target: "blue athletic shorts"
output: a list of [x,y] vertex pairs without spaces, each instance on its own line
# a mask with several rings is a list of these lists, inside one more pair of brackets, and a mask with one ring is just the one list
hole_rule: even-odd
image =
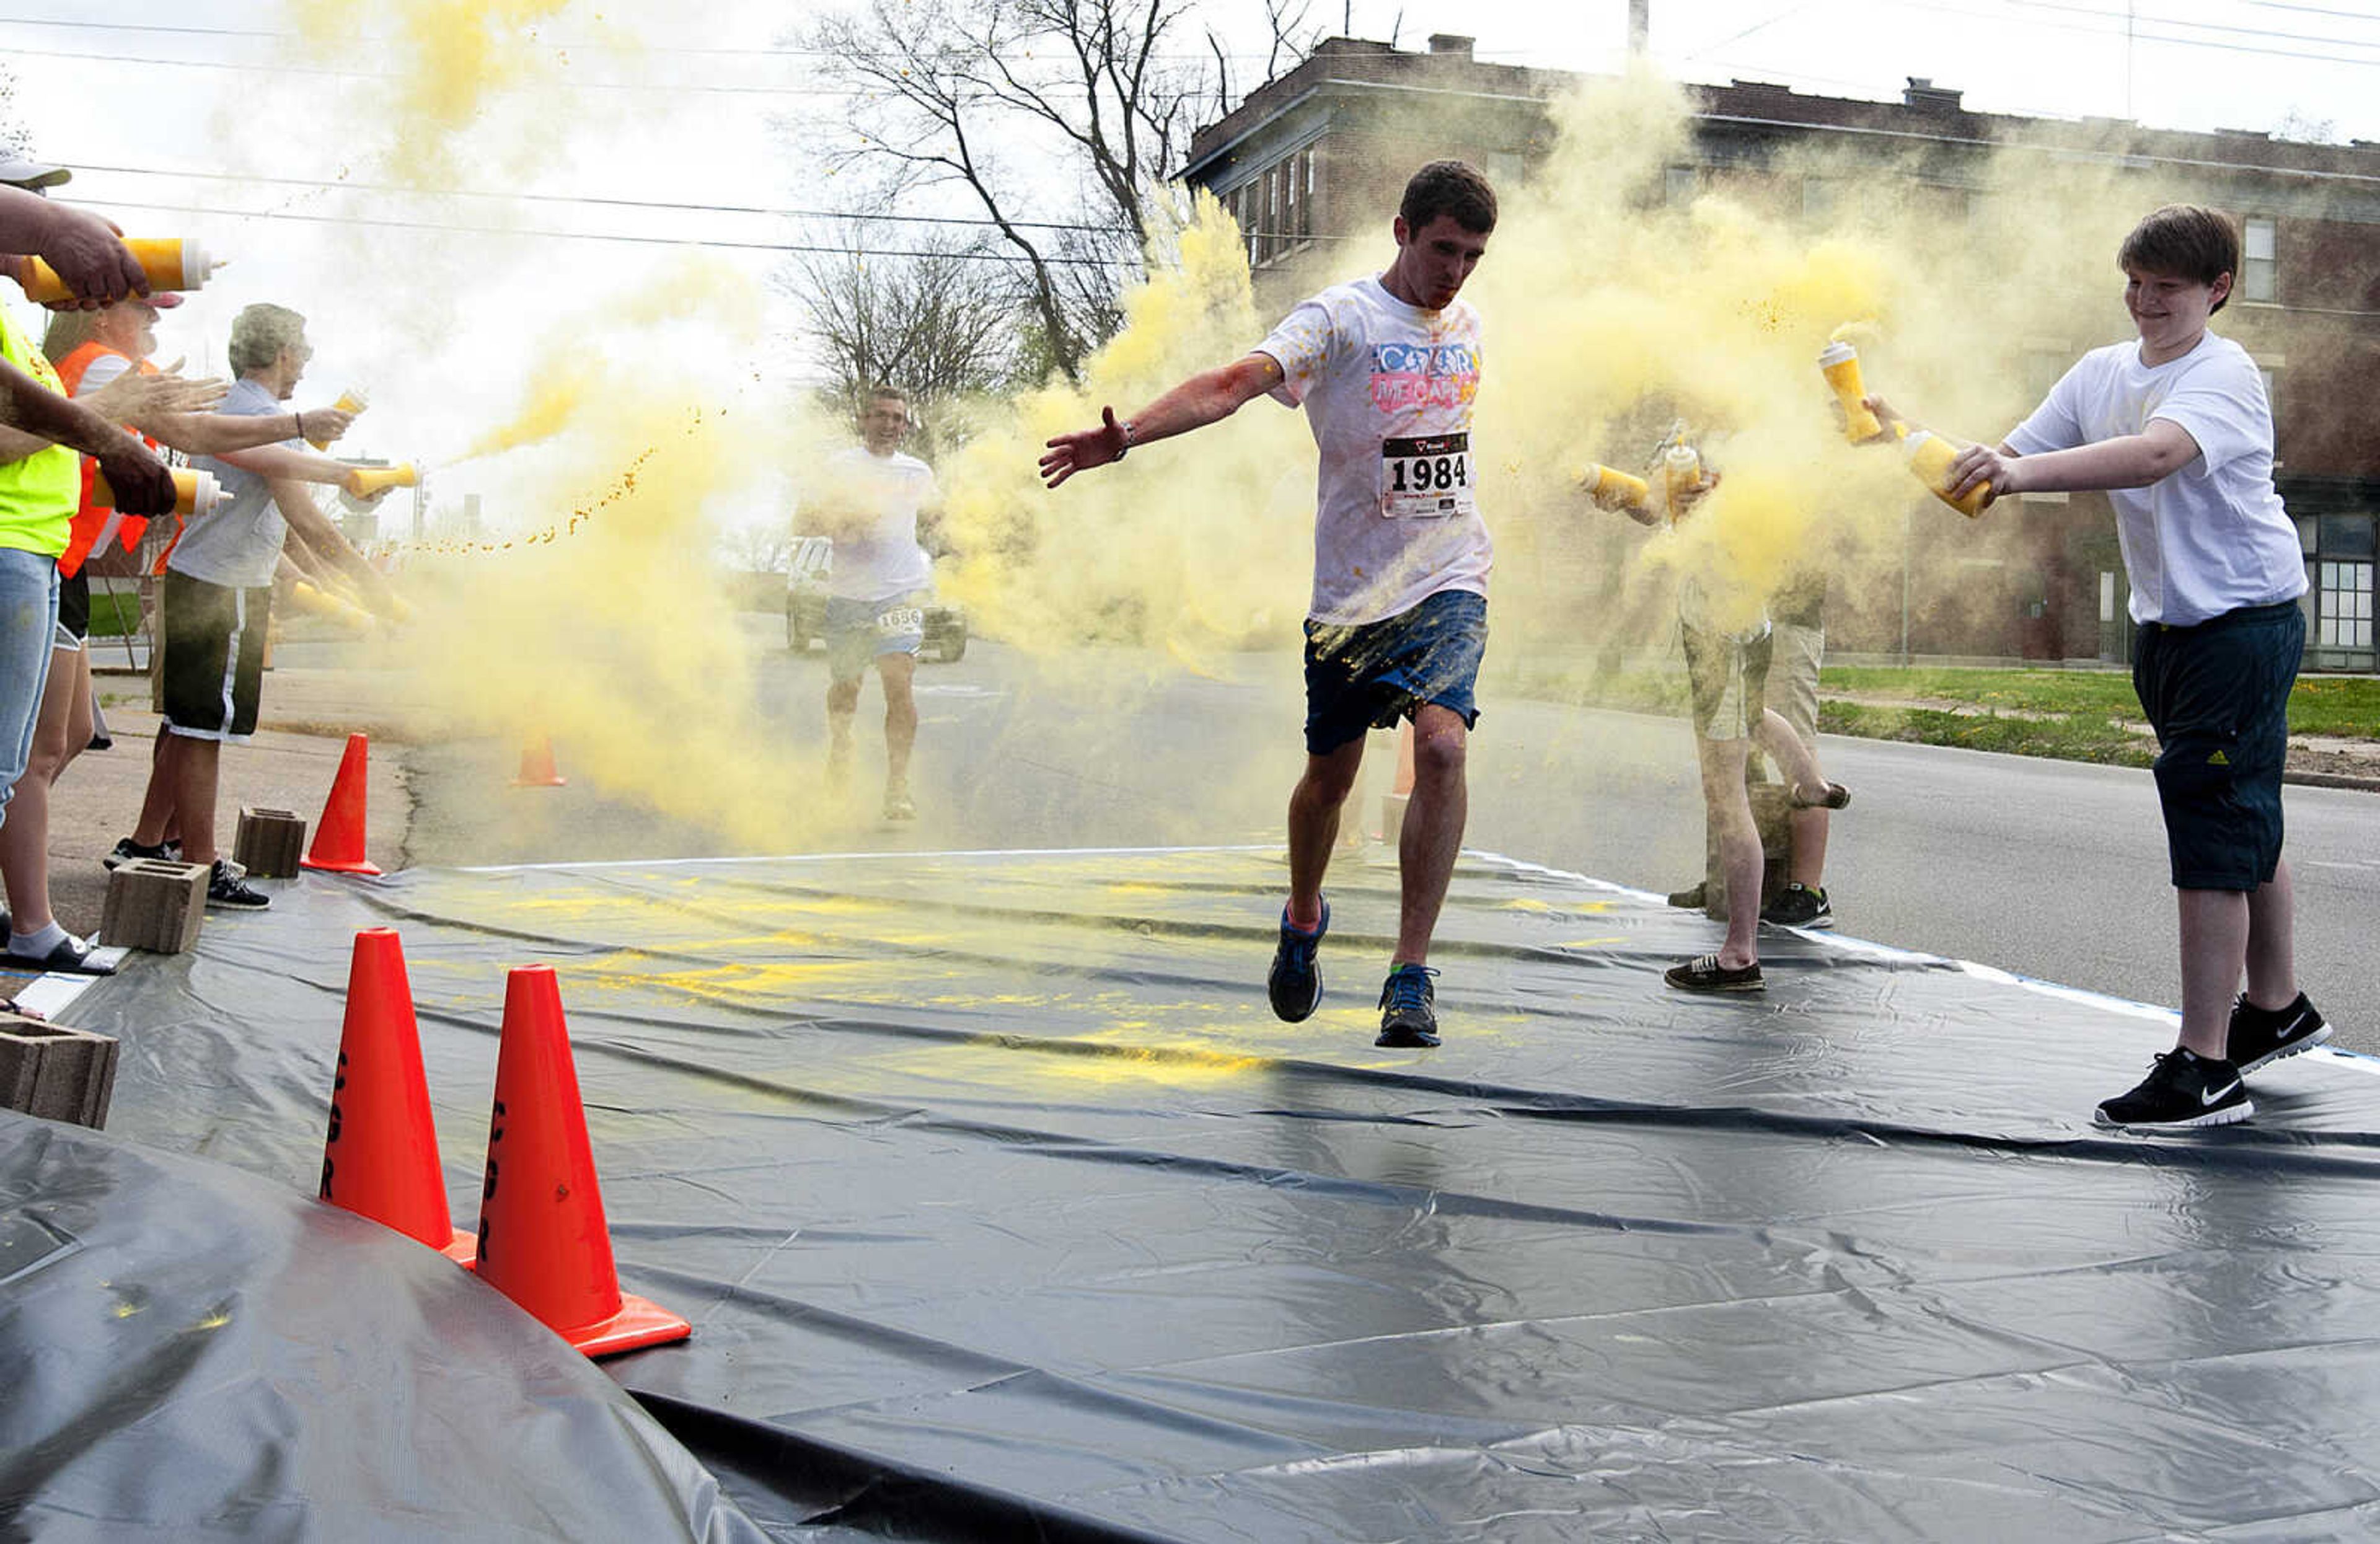
[[860,680],[872,659],[892,654],[917,655],[923,643],[924,591],[877,601],[863,601],[829,597],[824,626],[831,680],[840,682]]
[[2134,687],[2162,748],[2153,769],[2168,834],[2173,886],[2181,889],[2251,892],[2274,878],[2284,836],[2280,792],[2287,748],[2287,704],[2301,658],[2305,633],[2303,614],[2295,601],[2232,611],[2187,628],[2143,623],[2136,632]]
[[1375,728],[1390,728],[1427,702],[1459,713],[1467,727],[1476,723],[1475,682],[1488,638],[1485,598],[1470,591],[1448,590],[1430,595],[1408,611],[1378,622],[1352,626],[1305,622],[1305,672],[1307,696],[1306,748],[1313,755],[1326,755]]

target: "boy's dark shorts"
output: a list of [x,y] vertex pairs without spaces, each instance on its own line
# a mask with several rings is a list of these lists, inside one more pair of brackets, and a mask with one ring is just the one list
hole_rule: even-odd
[[2144,623],[2137,629],[2133,685],[2162,748],[2153,768],[2168,838],[2172,882],[2179,889],[2250,892],[2273,879],[2284,843],[2280,787],[2287,749],[2287,703],[2302,654],[2305,628],[2302,612],[2294,601],[2239,609],[2186,628]]
[[164,714],[169,729],[185,736],[238,743],[251,736],[257,722],[271,587],[238,589],[215,585],[169,569],[164,579],[163,649]]
[[1390,728],[1425,704],[1436,704],[1461,715],[1467,729],[1476,723],[1475,682],[1488,638],[1485,598],[1470,591],[1449,590],[1430,595],[1404,613],[1373,623],[1349,626],[1306,621],[1305,663],[1307,701],[1305,741],[1310,755],[1327,755],[1375,728]]

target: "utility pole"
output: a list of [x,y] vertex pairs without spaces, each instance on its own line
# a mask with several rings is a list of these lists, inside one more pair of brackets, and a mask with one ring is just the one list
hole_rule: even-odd
[[1649,38],[1649,13],[1650,0],[1629,0],[1629,54],[1632,58],[1643,58],[1647,53]]

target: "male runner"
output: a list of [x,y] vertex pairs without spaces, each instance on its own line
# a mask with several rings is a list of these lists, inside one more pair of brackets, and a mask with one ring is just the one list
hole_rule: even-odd
[[828,778],[838,789],[847,781],[857,702],[868,665],[873,659],[885,697],[886,766],[884,818],[901,821],[917,816],[907,777],[917,722],[912,682],[924,635],[924,605],[932,586],[932,560],[917,540],[921,513],[932,510],[938,498],[933,472],[923,461],[898,451],[910,430],[908,402],[895,387],[879,386],[865,398],[858,420],[863,444],[830,456],[822,468],[821,489],[803,508],[801,533],[829,536],[833,541],[825,629],[830,668],[827,706],[830,735]]
[[1322,885],[1345,800],[1358,775],[1367,730],[1413,720],[1416,780],[1400,837],[1401,904],[1398,939],[1381,995],[1380,1046],[1436,1046],[1439,1041],[1427,951],[1459,847],[1466,812],[1465,739],[1477,716],[1473,691],[1487,637],[1486,594],[1493,551],[1475,498],[1480,468],[1469,435],[1481,371],[1480,318],[1458,294],[1483,255],[1498,217],[1494,191],[1479,172],[1458,161],[1427,164],[1408,181],[1392,228],[1397,254],[1385,273],[1327,289],[1298,306],[1253,353],[1184,382],[1124,421],[1104,407],[1100,426],[1050,439],[1040,470],[1053,490],[1075,473],[1123,459],[1131,447],[1208,426],[1264,393],[1305,410],[1320,453],[1312,603],[1305,627],[1306,766],[1289,804],[1290,890],[1268,986],[1274,1012],[1289,1023],[1305,1019],[1319,1003],[1318,945],[1330,922]]

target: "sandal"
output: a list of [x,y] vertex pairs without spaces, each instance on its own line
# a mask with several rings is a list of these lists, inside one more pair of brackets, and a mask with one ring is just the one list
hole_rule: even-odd
[[25,968],[101,976],[114,975],[116,969],[112,957],[94,958],[99,953],[94,944],[69,934],[44,955],[36,957],[18,953],[12,947],[6,951],[5,964]]

